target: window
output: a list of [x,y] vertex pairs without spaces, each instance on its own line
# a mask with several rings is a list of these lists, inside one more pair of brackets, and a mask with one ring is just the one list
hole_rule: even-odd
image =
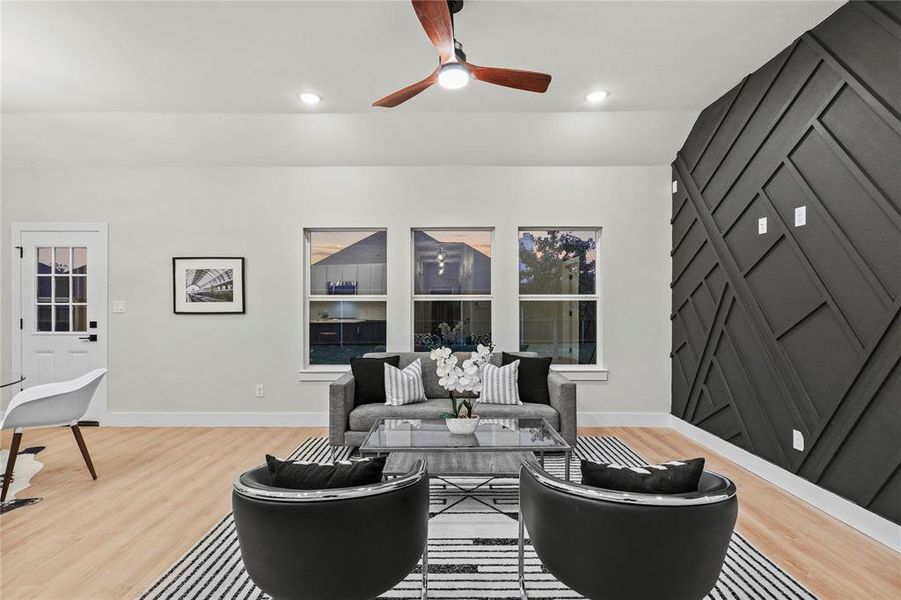
[[552,356],[554,365],[599,365],[598,342],[598,305],[599,301],[597,260],[599,233],[598,229],[521,229],[519,233],[519,277],[520,351],[536,351],[543,356]]
[[347,229],[343,230],[306,230],[307,267],[305,309],[307,333],[305,366],[334,365],[348,365],[351,358],[370,352],[384,351],[386,346],[387,252],[387,236],[384,230]]
[[87,249],[83,247],[37,247],[36,321],[38,332],[61,333],[87,332]]
[[491,263],[492,229],[418,229],[412,231],[414,282],[413,313],[414,350],[423,351],[438,346],[449,346],[455,351],[472,351],[479,343],[486,344],[491,341]]

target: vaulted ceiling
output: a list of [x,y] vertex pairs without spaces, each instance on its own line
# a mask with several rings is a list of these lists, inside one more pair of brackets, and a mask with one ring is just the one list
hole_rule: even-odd
[[[477,83],[457,92],[434,88],[396,109],[373,109],[370,102],[433,71],[437,58],[407,1],[353,2],[117,2],[2,3],[2,90],[4,165],[56,160],[52,145],[86,144],[76,139],[94,130],[102,134],[88,144],[82,159],[163,162],[175,159],[158,145],[190,142],[214,155],[225,137],[247,135],[251,147],[211,162],[217,164],[264,162],[281,154],[287,164],[660,164],[668,162],[687,134],[697,112],[837,8],[841,2],[604,2],[467,0],[456,20],[456,34],[472,62],[549,72],[555,77],[547,94],[539,95]],[[597,88],[609,90],[610,98],[599,107],[587,105],[584,94]],[[318,92],[323,101],[312,110],[297,101],[300,91]],[[383,144],[392,135],[425,151],[415,152]],[[124,156],[113,151],[117,134],[130,137]],[[333,138],[347,144],[358,137],[361,144],[345,156]],[[318,148],[303,148],[298,139],[316,140]],[[186,126],[201,138],[180,139]],[[435,137],[451,142],[435,150]]]

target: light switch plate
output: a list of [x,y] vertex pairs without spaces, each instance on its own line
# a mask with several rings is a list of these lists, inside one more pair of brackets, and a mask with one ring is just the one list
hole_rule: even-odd
[[673,194],[677,193],[678,189],[678,182],[674,180],[673,182],[672,180],[672,192]]
[[798,227],[806,225],[806,206],[795,207],[794,214],[795,227]]
[[758,234],[767,234],[767,217],[762,217],[758,219]]
[[112,303],[112,313],[126,313],[126,305],[125,301],[121,300],[114,300]]
[[804,438],[802,433],[798,430],[792,429],[793,439],[793,448],[798,451],[804,451]]

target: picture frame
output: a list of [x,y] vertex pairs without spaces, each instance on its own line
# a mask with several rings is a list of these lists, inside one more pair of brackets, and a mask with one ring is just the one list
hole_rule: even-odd
[[245,257],[172,257],[173,314],[245,314]]

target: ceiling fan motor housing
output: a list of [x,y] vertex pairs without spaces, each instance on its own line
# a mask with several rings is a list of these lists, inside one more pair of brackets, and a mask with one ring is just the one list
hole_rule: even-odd
[[454,50],[456,55],[459,60],[465,62],[466,58],[465,52],[463,50],[463,44],[458,41],[454,38]]

